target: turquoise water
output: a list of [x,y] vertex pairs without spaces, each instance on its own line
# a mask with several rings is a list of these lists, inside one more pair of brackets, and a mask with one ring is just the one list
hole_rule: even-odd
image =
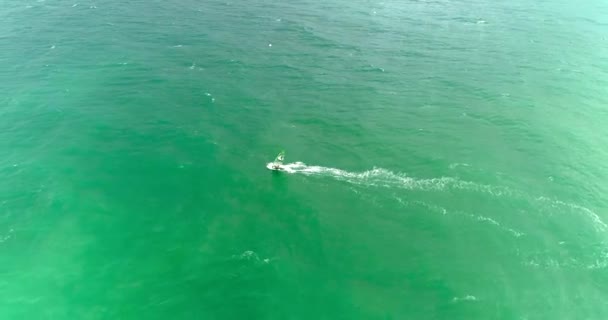
[[[407,1],[176,1],[5,1],[0,6],[0,301],[1,319],[608,319],[608,67],[608,4],[604,1]],[[265,165],[285,148],[288,171],[270,172]]]

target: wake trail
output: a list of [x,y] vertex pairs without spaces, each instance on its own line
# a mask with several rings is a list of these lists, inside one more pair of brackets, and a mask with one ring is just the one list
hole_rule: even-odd
[[281,167],[282,171],[291,174],[301,174],[309,176],[314,176],[329,177],[354,184],[367,186],[386,187],[391,188],[395,187],[413,190],[442,190],[451,185],[457,185],[460,181],[454,178],[446,177],[426,179],[422,179],[410,177],[403,173],[397,173],[381,168],[375,168],[361,172],[351,172],[344,170],[335,168],[319,166],[311,166],[301,162],[293,162],[295,163],[283,164]]
[[[467,192],[488,194],[497,199],[519,199],[534,205],[538,211],[543,213],[551,207],[569,208],[572,213],[586,217],[592,224],[597,232],[603,233],[608,232],[608,226],[597,213],[588,208],[579,205],[545,197],[534,197],[527,193],[520,190],[515,190],[505,187],[482,184],[470,181],[461,180],[454,177],[426,178],[415,178],[406,174],[375,167],[370,170],[359,172],[352,172],[336,168],[312,165],[307,165],[302,162],[296,162],[281,165],[281,171],[290,174],[299,174],[310,176],[326,177],[356,185],[367,187],[395,188],[418,191],[434,191],[459,190]],[[271,168],[272,162],[267,166]]]

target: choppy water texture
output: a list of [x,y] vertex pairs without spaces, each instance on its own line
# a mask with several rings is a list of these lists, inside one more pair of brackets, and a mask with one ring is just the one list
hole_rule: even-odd
[[[486,0],[438,1],[264,1],[121,1],[7,0],[0,7],[0,319],[600,319],[608,319],[608,22],[608,1],[492,1]],[[270,172],[265,166],[283,148],[287,153],[285,172]]]

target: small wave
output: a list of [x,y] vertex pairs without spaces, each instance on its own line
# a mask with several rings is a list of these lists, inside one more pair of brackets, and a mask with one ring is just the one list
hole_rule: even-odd
[[2,235],[0,233],[0,243],[6,242],[8,240],[13,236],[13,231],[15,231],[11,228],[6,234]]
[[463,301],[476,301],[478,300],[477,297],[476,297],[472,295],[467,295],[463,297],[455,297],[451,300],[454,302]]
[[417,204],[430,210],[431,211],[439,213],[443,215],[447,215],[448,214],[448,210],[445,208],[444,207],[433,204],[430,204],[423,201],[413,201],[413,203]]
[[206,92],[204,93],[205,95],[206,96],[211,98],[211,101],[212,103],[215,102],[215,98],[213,97],[211,93]]
[[[245,251],[240,255],[238,257],[239,259],[244,260],[259,260],[259,258],[257,254],[254,251],[248,250],[246,251]],[[237,257],[236,255],[235,257]]]
[[449,165],[449,169],[454,169],[458,167],[470,167],[470,164],[466,163],[453,163]]
[[493,225],[498,227],[505,231],[510,233],[517,238],[518,238],[524,235],[524,233],[520,232],[508,227],[506,227],[502,225],[497,221],[489,217],[478,215],[470,215],[471,218],[481,222],[486,222]]
[[586,266],[586,268],[591,270],[596,269],[607,269],[608,267],[608,248],[604,247],[600,252],[599,251],[595,257],[595,258],[596,259]]
[[509,232],[514,235],[514,236],[518,238],[524,236],[525,234],[521,232],[515,230],[511,228],[505,228],[505,230]]
[[544,197],[537,197],[536,200],[543,203],[546,203],[554,207],[559,207],[559,206],[568,208],[572,210],[581,212],[585,215],[592,221],[595,228],[597,232],[603,232],[608,231],[608,225],[604,222],[602,220],[597,213],[583,206],[578,205]]
[[537,269],[587,270],[593,270],[608,269],[608,250],[607,243],[600,243],[601,249],[596,251],[592,248],[586,248],[581,251],[574,252],[569,255],[564,256],[563,254],[550,250],[526,253],[523,258],[522,264],[526,266]]
[[499,226],[500,226],[500,223],[499,223],[495,220],[491,218],[483,216],[478,216],[472,215],[473,218],[479,221],[482,221],[487,222],[494,225]]
[[608,268],[608,261],[606,260],[596,260],[595,262],[587,266],[586,268],[590,270],[603,269],[604,269]]
[[233,259],[248,261],[251,261],[257,263],[262,263],[266,264],[270,262],[269,258],[260,259],[260,257],[255,252],[250,250],[245,250],[242,254],[238,255],[233,255]]
[[[510,233],[517,238],[519,238],[525,234],[508,227],[504,226],[497,221],[492,218],[480,215],[467,213],[459,211],[454,211],[450,214],[465,216],[473,220],[478,221],[483,223],[487,223],[499,228],[504,231]],[[415,201],[413,202],[428,209],[435,212],[441,213],[442,215],[446,215],[449,213],[447,209],[443,207],[436,205],[420,201]]]

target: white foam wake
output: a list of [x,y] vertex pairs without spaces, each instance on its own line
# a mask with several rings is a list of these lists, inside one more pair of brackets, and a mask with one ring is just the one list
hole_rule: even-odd
[[[397,188],[410,190],[437,191],[453,189],[477,193],[485,193],[497,198],[505,196],[526,201],[533,203],[570,208],[574,213],[588,217],[597,232],[605,233],[608,229],[608,225],[604,223],[598,214],[591,210],[582,206],[544,197],[535,198],[523,192],[505,187],[482,184],[470,181],[466,181],[451,177],[429,178],[416,178],[408,176],[404,173],[397,173],[381,168],[375,168],[361,172],[351,172],[341,169],[319,166],[311,166],[301,162],[295,162],[281,165],[281,171],[292,174],[301,174],[312,176],[328,177],[353,184],[369,187],[376,187]],[[512,230],[512,233],[519,237],[522,233]],[[272,163],[268,163],[268,168],[272,170]],[[493,221],[485,221],[491,223]]]
[[[310,166],[300,162],[285,164],[281,165],[281,171],[293,174],[302,174],[312,176],[324,176],[351,183],[361,185],[384,187],[395,187],[408,189],[429,190],[441,190],[450,185],[456,184],[460,181],[454,178],[447,177],[427,179],[419,179],[410,177],[402,173],[395,173],[385,169],[377,168],[361,172],[351,172],[335,168],[319,166]],[[267,167],[272,168],[272,163],[268,163]]]

